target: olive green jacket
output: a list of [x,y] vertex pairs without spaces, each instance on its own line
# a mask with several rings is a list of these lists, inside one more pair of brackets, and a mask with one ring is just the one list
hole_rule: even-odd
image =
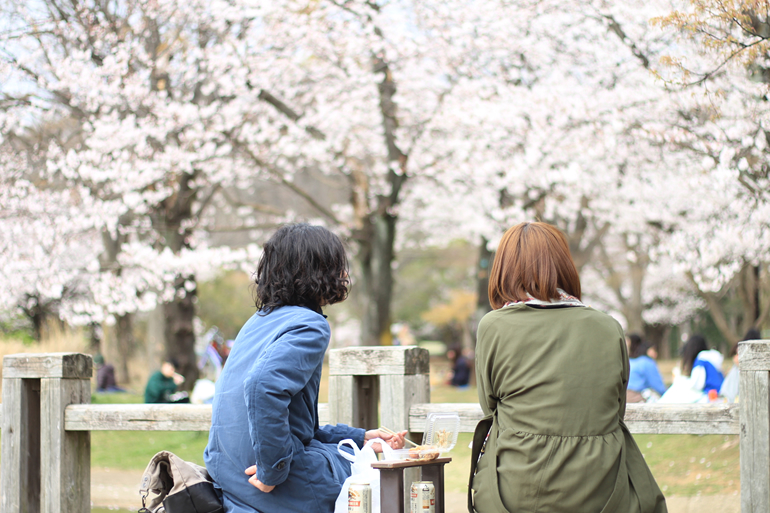
[[[470,497],[477,513],[663,513],[667,511],[664,498],[630,433],[623,422],[629,369],[624,334],[619,324],[609,316],[591,308],[578,306],[539,308],[519,303],[488,313],[479,324],[476,353],[478,390],[481,406],[487,418],[479,424],[474,439]],[[487,432],[489,437],[484,453],[474,466]]]

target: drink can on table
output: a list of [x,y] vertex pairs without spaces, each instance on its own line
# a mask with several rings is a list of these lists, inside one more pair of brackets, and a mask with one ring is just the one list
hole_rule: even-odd
[[360,482],[352,482],[349,484],[348,497],[348,513],[372,513],[372,491],[371,487],[368,483]]
[[433,483],[429,481],[419,481],[417,482],[413,482],[411,488],[411,502],[410,513],[435,513],[435,503],[436,499],[435,490]]

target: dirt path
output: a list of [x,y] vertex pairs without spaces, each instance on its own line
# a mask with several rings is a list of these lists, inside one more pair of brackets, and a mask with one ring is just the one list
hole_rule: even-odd
[[119,470],[112,468],[91,468],[91,500],[93,506],[129,509],[135,511],[141,507],[141,500],[138,492],[142,474],[142,470]]
[[[92,468],[91,475],[91,490],[92,504],[95,506],[126,509],[136,511],[141,505],[140,497],[138,492],[142,471],[129,471],[110,468]],[[721,513],[740,513],[740,495],[710,495],[698,497],[667,497],[667,501],[669,513],[701,513],[705,511],[717,511]],[[465,494],[458,493],[447,493],[447,504],[446,513],[467,513]]]

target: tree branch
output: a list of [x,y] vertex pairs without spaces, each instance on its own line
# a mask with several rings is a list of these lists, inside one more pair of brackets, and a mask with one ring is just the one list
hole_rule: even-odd
[[247,147],[235,139],[229,138],[236,149],[243,153],[257,165],[270,173],[277,181],[291,190],[304,199],[320,213],[336,224],[341,225],[342,223],[331,211],[322,205],[308,193],[300,188],[293,182],[286,179],[285,174],[274,166],[262,160]]
[[[292,109],[285,103],[269,92],[263,89],[261,89],[258,95],[259,99],[273,106],[277,110],[296,123],[305,115],[298,113]],[[325,140],[326,136],[322,131],[312,126],[308,125],[304,127],[305,131],[317,140]],[[247,87],[252,88],[251,84],[247,81]]]
[[266,214],[279,216],[285,213],[267,205],[248,202],[235,198],[228,193],[227,189],[221,188],[222,195],[229,204],[235,206],[242,206],[247,207],[257,212]]
[[695,289],[697,294],[706,302],[712,318],[715,324],[731,345],[733,345],[739,341],[740,337],[731,330],[727,321],[724,313],[719,303],[715,294],[703,291],[696,282],[692,273],[688,271],[686,274],[687,278]]
[[624,44],[630,49],[632,53],[642,64],[645,69],[650,69],[650,62],[648,58],[627,35],[614,17],[615,16],[604,14],[599,15],[607,21],[609,30],[615,34],[621,41]]

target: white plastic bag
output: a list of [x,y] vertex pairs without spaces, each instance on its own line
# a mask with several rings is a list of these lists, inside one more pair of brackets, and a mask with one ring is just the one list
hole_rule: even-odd
[[[338,496],[335,505],[335,513],[348,513],[348,490],[351,482],[366,482],[370,485],[372,493],[372,513],[380,513],[380,474],[379,470],[372,468],[371,464],[378,461],[372,445],[379,442],[382,448],[386,459],[393,459],[392,450],[383,439],[376,438],[367,442],[363,449],[359,449],[352,439],[346,439],[338,442],[338,452],[346,459],[351,462],[351,476],[346,479]],[[352,455],[340,448],[345,444],[354,450]]]

